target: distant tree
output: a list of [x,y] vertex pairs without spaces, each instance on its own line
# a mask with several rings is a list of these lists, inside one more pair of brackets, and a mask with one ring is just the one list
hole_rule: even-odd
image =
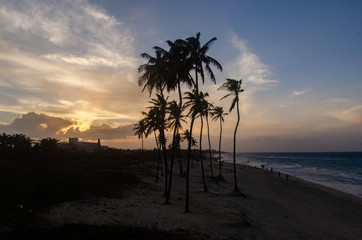
[[8,139],[8,143],[10,147],[13,152],[25,152],[30,151],[34,142],[34,140],[29,137],[28,137],[23,134],[12,134]]
[[143,119],[141,120],[139,120],[135,125],[134,123],[134,128],[132,129],[136,132],[133,133],[138,136],[138,139],[141,139],[142,142],[141,149],[143,152],[143,141],[145,136],[146,138],[148,134],[147,133],[147,127],[145,123],[145,120]]
[[215,121],[219,120],[220,122],[220,127],[219,144],[218,156],[219,166],[219,177],[222,178],[221,169],[222,169],[221,154],[221,150],[222,132],[222,124],[224,121],[224,116],[228,114],[226,113],[224,113],[223,107],[220,107],[216,106],[211,109],[210,115],[213,121]]
[[51,138],[49,137],[47,138],[43,138],[38,141],[39,148],[44,152],[47,153],[51,153],[55,152],[58,146],[57,145],[60,140],[55,138]]
[[234,133],[233,146],[233,158],[234,178],[234,192],[240,192],[240,191],[237,184],[236,169],[236,137],[238,126],[240,121],[239,102],[239,93],[243,92],[245,90],[241,88],[242,80],[226,79],[227,81],[221,85],[218,90],[225,90],[229,92],[231,92],[230,93],[221,98],[221,100],[230,96],[233,95],[234,97],[231,104],[229,111],[230,113],[234,108],[236,104],[237,114],[237,121]]

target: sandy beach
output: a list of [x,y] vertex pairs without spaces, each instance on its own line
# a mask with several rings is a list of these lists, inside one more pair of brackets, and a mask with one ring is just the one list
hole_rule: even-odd
[[[54,226],[73,223],[101,225],[127,225],[152,228],[176,232],[188,232],[197,238],[214,239],[336,239],[362,239],[362,199],[352,195],[292,177],[287,180],[285,174],[272,173],[263,169],[239,166],[237,168],[239,188],[247,197],[231,194],[233,187],[233,174],[231,165],[225,164],[223,171],[224,181],[215,182],[207,179],[208,192],[203,191],[201,175],[201,168],[197,166],[191,169],[190,213],[184,213],[185,201],[185,178],[175,175],[171,197],[171,205],[164,205],[163,190],[164,183],[162,176],[158,184],[152,175],[138,175],[144,183],[131,190],[121,199],[95,198],[62,203],[43,216]],[[209,169],[206,163],[206,176],[210,176]],[[146,161],[145,164],[152,168],[152,163]],[[218,169],[215,163],[214,170]]]

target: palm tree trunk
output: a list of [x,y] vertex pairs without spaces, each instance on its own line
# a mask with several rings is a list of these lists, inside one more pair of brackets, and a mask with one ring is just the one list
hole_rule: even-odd
[[169,171],[168,166],[167,156],[166,141],[165,136],[163,131],[160,132],[162,140],[161,146],[162,144],[162,150],[164,158],[164,161],[165,183],[164,195],[166,198],[168,186],[168,175]]
[[158,182],[159,176],[159,172],[161,160],[161,153],[159,145],[157,139],[156,133],[154,133],[156,145],[158,152],[158,160],[157,169],[156,178],[155,182]]
[[213,169],[212,160],[212,152],[211,148],[210,133],[209,128],[208,113],[206,115],[207,130],[208,136],[209,153],[210,166],[211,174],[212,179],[214,179]]
[[190,166],[191,150],[191,145],[192,133],[195,116],[193,113],[190,126],[190,135],[188,141],[188,154],[187,161],[186,178],[186,197],[185,212],[188,213],[190,212],[189,205],[189,182],[190,170]]
[[222,177],[221,171],[222,167],[221,156],[221,149],[222,133],[222,118],[221,120],[222,116],[220,119],[220,129],[219,144],[219,153],[218,151],[219,157],[219,176]]
[[236,165],[236,137],[238,126],[240,121],[239,104],[239,99],[237,99],[237,113],[238,119],[237,117],[237,122],[234,133],[233,150],[233,159],[234,177],[234,183],[235,187],[234,192],[240,192],[240,190],[238,188],[237,182]]
[[200,161],[201,165],[202,177],[204,189],[205,193],[207,190],[207,188],[205,178],[203,162],[202,144],[202,139],[203,123],[203,119],[201,113],[200,115],[201,124],[200,131],[200,140],[199,144],[200,154]]
[[172,150],[171,157],[170,168],[170,172],[168,188],[166,197],[165,204],[170,204],[170,196],[172,183],[173,169],[174,159],[174,155],[176,148],[176,137],[177,127],[175,127],[173,135]]
[[143,140],[143,134],[141,137],[142,141],[142,145],[141,149],[143,152],[144,140],[143,142],[144,138]]

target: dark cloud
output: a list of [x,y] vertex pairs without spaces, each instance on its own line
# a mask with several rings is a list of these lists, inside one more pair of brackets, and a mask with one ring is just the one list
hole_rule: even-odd
[[50,137],[54,137],[59,130],[63,128],[67,127],[73,124],[73,121],[67,120],[62,118],[49,116],[44,114],[38,114],[33,112],[29,112],[31,113],[24,114],[19,118],[14,119],[12,123],[8,125],[0,125],[0,131],[9,134],[17,133],[21,133],[35,138]]
[[[84,131],[81,131],[77,128],[71,126],[77,122],[57,117],[54,117],[43,114],[39,114],[32,112],[30,113],[24,114],[19,118],[14,119],[12,123],[7,125],[3,124],[0,124],[0,131],[8,134],[21,133],[33,138],[53,137],[63,139],[71,137],[78,137],[87,140],[96,140],[99,138],[105,140],[125,139],[129,136],[133,136],[133,125],[130,124],[116,127],[112,127],[106,124],[104,124],[97,126],[92,126],[88,129]],[[61,132],[60,129],[69,128],[65,133]]]
[[64,138],[75,137],[79,137],[83,139],[95,140],[99,139],[110,140],[114,140],[118,139],[125,138],[128,136],[133,136],[133,125],[130,124],[113,128],[106,124],[103,124],[99,126],[91,126],[88,130],[84,131],[80,131],[79,128],[71,128],[64,134]]

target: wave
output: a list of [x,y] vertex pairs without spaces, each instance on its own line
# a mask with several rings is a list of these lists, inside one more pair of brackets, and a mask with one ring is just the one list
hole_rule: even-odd
[[[346,158],[342,158],[344,153],[333,154],[329,153],[314,153],[310,154],[306,153],[279,153],[267,154],[251,153],[247,154],[243,153],[236,153],[236,163],[248,165],[259,168],[263,166],[269,169],[271,168],[275,171],[291,175],[309,181],[330,187],[362,197],[362,160],[361,155],[346,154]],[[232,153],[224,153],[222,156],[224,162],[232,163]]]

